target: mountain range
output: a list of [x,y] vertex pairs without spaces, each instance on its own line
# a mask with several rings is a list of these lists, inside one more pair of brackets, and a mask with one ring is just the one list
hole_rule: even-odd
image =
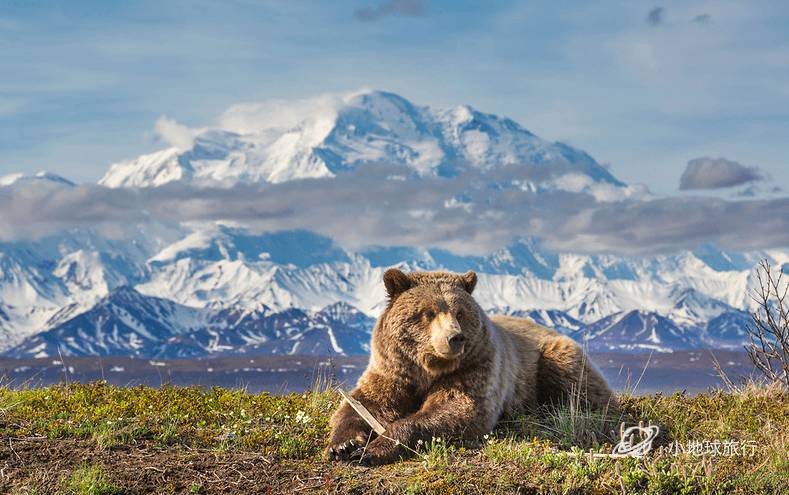
[[[556,252],[525,231],[513,242],[485,255],[466,255],[439,248],[373,244],[350,249],[319,233],[299,229],[268,231],[230,221],[169,223],[153,220],[123,226],[123,236],[110,235],[98,228],[69,228],[37,238],[0,242],[0,352],[11,357],[50,357],[58,355],[128,355],[144,357],[199,357],[223,354],[363,354],[369,351],[369,333],[385,302],[381,279],[386,267],[397,266],[406,270],[475,270],[480,275],[475,297],[488,312],[526,316],[568,335],[594,350],[667,352],[704,347],[737,348],[743,344],[752,304],[747,292],[753,284],[752,268],[764,257],[779,267],[789,263],[789,249],[736,253],[709,245],[670,254],[636,256]],[[177,184],[193,187],[231,188],[247,184],[294,182],[319,178],[342,181],[349,175],[373,166],[391,167],[389,180],[408,184],[428,177],[449,179],[468,170],[494,171],[502,167],[530,166],[544,173],[517,190],[538,195],[547,190],[584,191],[605,202],[613,196],[649,195],[640,188],[623,183],[585,152],[564,144],[545,141],[511,120],[463,106],[442,110],[420,107],[393,93],[366,91],[286,108],[240,104],[224,114],[215,128],[189,130],[189,142],[111,166],[98,185],[110,189],[151,189]],[[52,173],[32,176],[17,174],[0,178],[0,194],[31,187],[74,188],[79,186]],[[464,208],[473,200],[460,196],[446,202],[445,208]]]

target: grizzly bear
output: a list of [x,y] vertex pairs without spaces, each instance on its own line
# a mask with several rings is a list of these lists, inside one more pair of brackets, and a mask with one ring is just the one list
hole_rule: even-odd
[[418,272],[406,274],[395,268],[384,273],[384,283],[389,300],[372,333],[372,350],[368,366],[350,395],[361,403],[385,428],[384,434],[376,435],[361,416],[345,400],[330,420],[331,432],[326,454],[332,460],[358,461],[366,465],[384,464],[406,457],[419,441],[430,441],[431,437],[471,439],[490,432],[501,418],[537,404],[567,400],[573,395],[589,408],[604,408],[612,405],[615,399],[605,380],[589,362],[581,348],[569,338],[524,318],[485,315],[472,296],[477,280],[476,273]]

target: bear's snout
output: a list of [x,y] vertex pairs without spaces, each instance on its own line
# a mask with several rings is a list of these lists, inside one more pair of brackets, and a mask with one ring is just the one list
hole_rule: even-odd
[[462,352],[466,341],[465,335],[459,332],[452,334],[447,337],[447,342],[450,348],[453,352],[458,354]]
[[467,338],[456,319],[453,315],[446,313],[441,313],[436,316],[431,325],[431,343],[435,351],[440,357],[453,358],[458,356],[463,352]]

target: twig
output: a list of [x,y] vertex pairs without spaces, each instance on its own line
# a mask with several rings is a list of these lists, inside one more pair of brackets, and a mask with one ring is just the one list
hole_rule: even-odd
[[650,352],[650,353],[642,371],[634,386],[632,391],[634,395],[648,367],[652,357],[654,350]]
[[745,327],[750,341],[745,348],[750,359],[756,368],[771,382],[781,382],[789,387],[789,306],[785,303],[789,293],[789,285],[783,280],[783,270],[779,269],[777,276],[773,276],[773,271],[768,261],[764,259],[758,265],[756,276],[759,286],[750,293],[751,299],[757,304],[757,309],[751,313],[753,324]]
[[729,377],[723,369],[717,358],[710,349],[709,353],[713,362],[714,368],[719,377],[726,387],[729,392],[734,392],[737,388]]
[[12,452],[13,452],[17,459],[21,461],[21,457],[18,454],[13,447],[10,437],[9,440],[9,447]]

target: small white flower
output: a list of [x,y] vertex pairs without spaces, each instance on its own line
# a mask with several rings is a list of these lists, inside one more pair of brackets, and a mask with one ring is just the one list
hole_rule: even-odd
[[295,420],[297,423],[301,423],[306,424],[308,423],[313,419],[303,411],[299,410],[295,416]]

